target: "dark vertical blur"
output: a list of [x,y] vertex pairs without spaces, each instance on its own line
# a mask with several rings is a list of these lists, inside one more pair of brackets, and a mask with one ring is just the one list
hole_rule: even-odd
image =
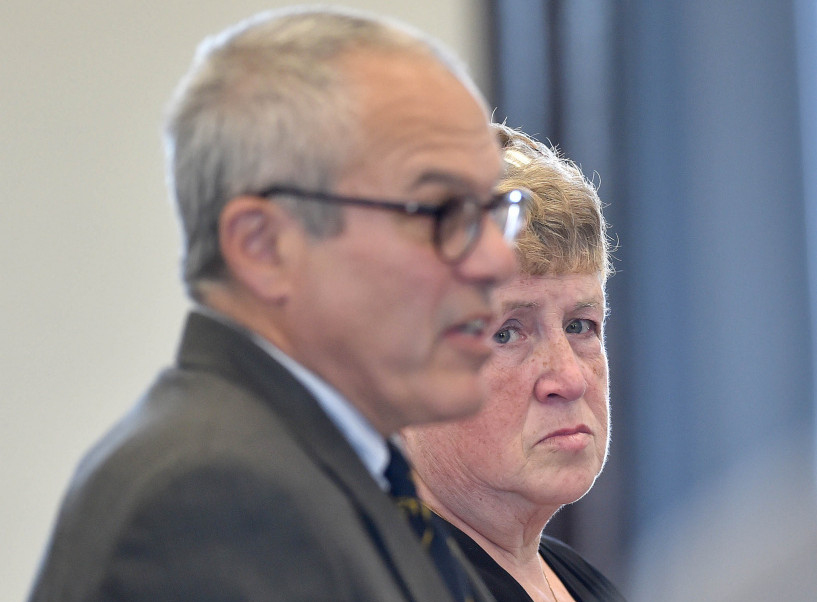
[[[802,463],[792,468],[802,479],[806,494],[813,490],[815,421],[812,288],[817,231],[817,168],[817,60],[814,41],[817,31],[813,0],[656,2],[651,0],[495,0],[491,3],[494,117],[558,146],[598,182],[613,234],[619,241],[615,275],[608,285],[611,314],[607,329],[614,428],[610,463],[590,494],[555,518],[546,530],[569,541],[626,590],[639,568],[634,566],[658,531],[672,532],[665,522],[704,494],[718,500],[719,487],[757,458],[771,456],[785,444]],[[767,513],[786,510],[772,496]]]

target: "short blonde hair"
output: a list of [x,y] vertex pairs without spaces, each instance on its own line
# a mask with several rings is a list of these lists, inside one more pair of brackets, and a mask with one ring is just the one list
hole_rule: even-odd
[[602,205],[595,186],[572,161],[561,156],[558,150],[543,144],[522,133],[503,124],[494,124],[501,144],[506,165],[506,171],[499,185],[499,191],[504,192],[517,188],[526,188],[532,192],[528,224],[518,238],[517,249],[521,272],[530,275],[559,275],[569,273],[598,273],[604,283],[613,271],[610,254],[612,250],[602,209]]

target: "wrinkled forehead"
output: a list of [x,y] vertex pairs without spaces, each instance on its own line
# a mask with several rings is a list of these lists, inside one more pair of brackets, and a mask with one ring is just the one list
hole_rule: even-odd
[[596,307],[606,312],[606,295],[602,273],[597,272],[575,271],[568,272],[532,275],[520,271],[510,280],[497,288],[493,293],[492,300],[496,309],[505,312],[516,307],[546,305],[545,299],[559,299],[569,305],[573,303]]

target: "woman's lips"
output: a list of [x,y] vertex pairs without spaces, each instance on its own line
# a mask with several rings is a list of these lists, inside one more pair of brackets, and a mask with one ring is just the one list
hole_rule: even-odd
[[545,436],[540,443],[568,451],[580,451],[589,445],[592,439],[592,433],[588,427],[584,425],[580,425],[575,427],[565,428],[554,431]]

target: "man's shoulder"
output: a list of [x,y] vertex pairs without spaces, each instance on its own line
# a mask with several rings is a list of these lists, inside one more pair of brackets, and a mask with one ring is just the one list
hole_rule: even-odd
[[163,372],[134,407],[113,426],[88,453],[80,464],[76,476],[81,480],[86,475],[95,475],[98,480],[112,480],[119,472],[131,479],[149,479],[156,474],[170,474],[213,463],[258,468],[271,465],[270,460],[287,447],[292,455],[298,447],[287,426],[275,411],[273,399],[264,398],[217,374],[172,368]]
[[[339,585],[369,588],[367,584],[342,575],[361,563],[372,567],[370,576],[382,589],[370,599],[387,599],[379,592],[393,588],[390,575],[379,565],[354,503],[272,413],[235,411],[243,406],[227,402],[219,406],[225,411],[183,404],[171,411],[151,407],[168,403],[177,374],[163,374],[163,384],[154,390],[88,454],[77,472],[63,507],[43,577],[43,593],[53,588],[70,588],[80,592],[135,591],[134,599],[159,599],[172,589],[217,583],[219,587],[246,588],[245,577],[259,588],[258,599],[277,591],[312,591],[316,597],[329,595]],[[146,570],[154,580],[133,580]],[[353,548],[361,558],[358,562],[346,547]],[[192,592],[189,599],[205,599]],[[321,566],[321,571],[303,568]]]

